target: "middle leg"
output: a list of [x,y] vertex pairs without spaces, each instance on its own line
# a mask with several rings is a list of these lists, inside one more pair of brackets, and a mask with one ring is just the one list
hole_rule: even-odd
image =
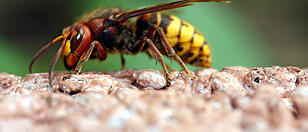
[[159,61],[163,69],[165,78],[166,80],[166,87],[169,87],[171,84],[171,79],[165,63],[163,60],[163,56],[160,52],[156,47],[152,40],[148,38],[147,37],[146,41],[153,54],[157,61]]
[[124,70],[126,65],[124,55],[122,54],[120,54],[121,62],[121,70]]

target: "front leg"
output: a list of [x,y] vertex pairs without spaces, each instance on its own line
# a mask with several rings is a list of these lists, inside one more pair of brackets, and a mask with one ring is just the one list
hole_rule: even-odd
[[84,63],[88,60],[92,53],[95,47],[96,49],[97,47],[97,55],[98,53],[97,57],[101,60],[104,60],[106,58],[106,54],[104,49],[101,44],[97,41],[93,41],[86,50],[81,56],[79,59],[79,60],[75,68],[72,73],[64,76],[63,77],[62,79],[65,80],[70,78],[71,74],[79,74],[81,71],[83,63]]
[[106,58],[106,54],[104,49],[100,43],[101,42],[95,41],[93,41],[89,46],[86,51],[82,54],[73,72],[73,74],[79,74],[82,68],[83,63],[87,61],[90,57],[92,53],[94,48],[96,47],[97,49],[98,59],[103,60]]

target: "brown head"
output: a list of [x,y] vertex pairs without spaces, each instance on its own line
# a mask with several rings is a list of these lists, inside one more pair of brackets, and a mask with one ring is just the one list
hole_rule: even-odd
[[42,48],[40,50],[33,58],[31,62],[29,67],[29,71],[32,72],[32,67],[34,63],[40,55],[46,51],[50,46],[61,40],[62,40],[61,45],[56,54],[53,60],[49,70],[49,80],[51,85],[52,76],[52,72],[56,63],[61,55],[66,68],[71,69],[75,68],[79,60],[82,55],[87,49],[91,43],[92,39],[92,34],[88,26],[84,24],[80,23],[77,23],[73,25],[64,29],[62,35],[57,37],[54,39],[49,43]]

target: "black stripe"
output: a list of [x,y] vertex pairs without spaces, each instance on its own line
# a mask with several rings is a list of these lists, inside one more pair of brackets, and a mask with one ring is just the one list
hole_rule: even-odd
[[194,28],[194,32],[190,41],[191,44],[193,44],[194,39],[195,35],[197,32],[196,28],[195,30]]
[[203,47],[208,43],[205,41],[204,42],[200,48],[200,51],[202,51]]
[[197,64],[201,62],[200,56],[197,57],[188,64]]
[[162,14],[161,17],[161,22],[159,26],[160,27],[162,28],[165,34],[167,34],[167,28],[170,24],[172,20],[173,22],[173,19],[168,15],[166,15]]
[[183,50],[183,46],[182,48],[180,43],[177,43],[173,48],[176,52],[177,53],[182,51]]
[[184,24],[182,20],[181,21],[180,26],[179,33],[177,37],[178,37],[178,40],[180,40],[182,27]]
[[192,56],[194,55],[192,54],[194,53],[190,52],[191,47],[181,58],[183,59],[181,60],[187,61],[188,58]]

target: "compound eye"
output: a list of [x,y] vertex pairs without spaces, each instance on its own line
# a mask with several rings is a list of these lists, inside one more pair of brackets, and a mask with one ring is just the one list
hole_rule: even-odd
[[70,39],[70,47],[71,53],[76,53],[76,54],[81,56],[88,47],[90,45],[92,37],[91,36],[91,32],[88,26],[87,26],[83,24],[75,24],[73,28],[71,30],[71,34],[69,34],[73,36],[66,37]]
[[77,30],[74,30],[78,33],[72,37],[71,42],[71,50],[74,51],[77,49],[82,41],[84,33],[83,28],[79,27],[81,28],[77,28]]

